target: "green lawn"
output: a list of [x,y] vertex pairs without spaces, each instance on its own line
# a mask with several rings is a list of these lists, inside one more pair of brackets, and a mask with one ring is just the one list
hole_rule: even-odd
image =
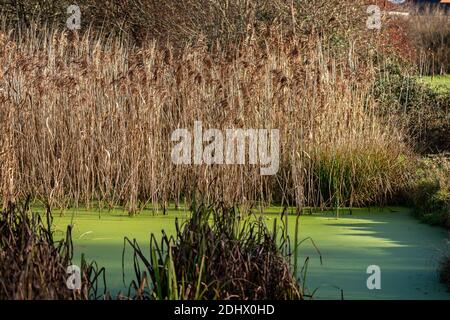
[[419,78],[419,80],[426,84],[430,85],[433,89],[440,93],[446,93],[450,92],[450,75],[446,75],[442,76],[431,76],[423,77]]
[[[312,290],[318,287],[317,299],[337,299],[341,296],[335,287],[343,288],[345,299],[450,299],[450,295],[438,281],[437,269],[439,260],[443,253],[448,251],[447,233],[442,229],[422,224],[410,216],[406,209],[354,210],[352,216],[346,211],[341,212],[341,218],[337,220],[331,212],[301,217],[300,238],[312,237],[323,254],[323,265],[320,264],[319,258],[311,244],[306,241],[302,246],[299,254],[302,261],[308,256],[311,258],[307,281],[307,286]],[[73,222],[76,257],[75,262],[79,261],[80,254],[85,253],[88,259],[94,259],[102,266],[106,266],[109,289],[116,293],[123,288],[121,259],[124,235],[138,240],[142,248],[148,249],[149,233],[159,234],[163,228],[169,234],[174,232],[174,217],[184,218],[188,214],[170,209],[167,216],[154,215],[148,211],[132,218],[121,212],[103,213],[71,210],[62,217],[55,217],[55,229],[62,235],[67,225]],[[366,288],[366,268],[370,265],[378,265],[381,269],[382,289],[371,291]],[[126,283],[132,281],[132,260],[128,253],[126,267]],[[265,215],[270,225],[277,216],[278,208],[273,208]],[[295,216],[289,219],[289,231],[293,235]]]

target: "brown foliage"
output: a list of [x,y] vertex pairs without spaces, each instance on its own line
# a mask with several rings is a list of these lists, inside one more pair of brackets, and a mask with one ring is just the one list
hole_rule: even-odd
[[95,264],[87,265],[83,262],[82,271],[83,278],[81,290],[75,291],[68,289],[66,282],[69,276],[65,270],[71,263],[73,252],[70,227],[68,228],[65,240],[54,241],[51,226],[51,212],[47,212],[46,223],[43,223],[41,215],[29,213],[28,202],[21,208],[17,208],[12,204],[5,210],[1,212],[0,221],[0,300],[34,300],[87,299],[92,296],[97,277],[95,268]]

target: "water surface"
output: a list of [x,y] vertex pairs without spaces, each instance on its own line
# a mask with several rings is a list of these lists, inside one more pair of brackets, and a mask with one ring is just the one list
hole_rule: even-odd
[[[353,209],[351,215],[348,210],[341,210],[339,220],[331,213],[317,213],[300,217],[300,239],[311,237],[319,248],[323,257],[322,265],[312,244],[308,240],[300,246],[299,257],[301,262],[310,257],[307,279],[307,286],[311,291],[317,288],[316,299],[341,299],[339,288],[343,290],[345,299],[450,299],[450,294],[438,280],[438,264],[444,253],[448,253],[447,232],[443,229],[422,224],[410,215],[407,209],[398,208],[372,209]],[[84,253],[88,259],[94,259],[107,270],[108,289],[115,293],[125,289],[122,279],[122,253],[124,236],[137,239],[142,248],[147,252],[150,233],[160,234],[163,228],[169,235],[175,231],[174,222],[176,217],[183,219],[189,214],[172,209],[167,211],[167,215],[145,212],[132,218],[120,211],[114,211],[110,213],[88,212],[84,210],[73,210],[61,217],[55,216],[55,226],[61,233],[69,223],[73,223],[74,227],[73,235],[76,255],[74,263],[80,260],[80,254]],[[378,265],[381,269],[381,290],[369,290],[366,285],[367,276],[366,270],[369,265]],[[132,258],[128,253],[125,267],[127,284],[133,279]],[[264,216],[270,226],[278,216],[279,208],[271,208]],[[289,233],[293,236],[295,224],[295,216],[291,216],[288,223]]]

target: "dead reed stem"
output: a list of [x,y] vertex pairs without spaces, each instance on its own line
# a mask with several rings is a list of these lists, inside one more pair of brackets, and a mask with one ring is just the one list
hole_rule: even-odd
[[[327,46],[315,37],[306,41],[290,38],[275,30],[261,38],[251,40],[230,50],[215,49],[213,53],[201,42],[186,47],[176,56],[170,46],[162,48],[153,41],[137,49],[116,38],[97,39],[88,32],[75,36],[52,29],[39,30],[28,28],[21,41],[14,41],[6,34],[0,34],[0,121],[2,133],[0,139],[0,177],[3,202],[30,194],[52,207],[65,207],[75,205],[125,206],[132,214],[148,203],[181,202],[196,195],[210,201],[217,199],[230,203],[248,201],[275,201],[302,205],[360,205],[374,201],[381,201],[403,184],[405,176],[405,157],[409,150],[403,143],[403,133],[386,119],[380,120],[375,114],[370,89],[376,68],[351,53],[345,60],[334,56]],[[262,177],[255,166],[174,166],[171,162],[171,133],[177,128],[192,128],[194,121],[201,121],[210,128],[275,128],[280,130],[281,140],[280,170],[275,177]]]

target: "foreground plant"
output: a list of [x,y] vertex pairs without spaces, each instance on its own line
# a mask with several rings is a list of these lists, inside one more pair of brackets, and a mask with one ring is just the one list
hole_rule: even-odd
[[97,281],[104,274],[104,270],[97,267],[95,263],[89,264],[83,259],[81,268],[82,280],[81,290],[70,290],[67,286],[68,275],[66,271],[68,266],[72,264],[73,250],[71,227],[68,227],[65,240],[55,241],[53,237],[51,211],[47,211],[45,224],[40,215],[29,213],[28,201],[21,207],[11,204],[0,214],[0,300],[46,300],[77,299],[84,300],[98,298],[97,292],[98,288]]
[[[254,300],[267,299],[288,300],[302,299],[306,296],[290,267],[291,253],[287,254],[286,245],[289,239],[284,238],[280,245],[277,238],[277,227],[275,222],[273,232],[270,232],[262,219],[254,217],[243,217],[237,209],[220,206],[208,206],[202,205],[193,210],[191,218],[181,228],[177,220],[175,237],[168,236],[164,231],[160,243],[152,233],[150,244],[150,257],[146,257],[136,240],[125,239],[124,254],[128,244],[134,252],[135,279],[131,284],[128,296],[135,299],[177,300],[224,299],[249,299]],[[145,265],[145,271],[141,272],[140,264]]]

